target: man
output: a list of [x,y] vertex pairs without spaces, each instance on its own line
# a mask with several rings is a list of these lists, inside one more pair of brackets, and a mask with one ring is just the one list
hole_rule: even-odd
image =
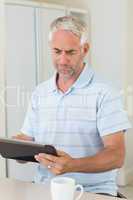
[[122,105],[120,97],[111,87],[99,79],[91,67],[84,63],[84,59],[87,54],[89,49],[88,38],[88,33],[87,26],[77,18],[69,16],[65,16],[57,19],[51,24],[50,35],[50,45],[53,63],[57,73],[49,80],[39,85],[33,93],[30,106],[29,108],[20,134],[15,137],[19,139],[32,140],[46,144],[51,144],[55,146],[58,151],[59,157],[40,153],[34,157],[40,163],[38,167],[38,173],[34,180],[37,182],[44,182],[49,181],[54,175],[72,177],[76,179],[77,183],[82,184],[85,190],[96,193],[104,193],[116,196],[117,192],[116,177],[118,168],[122,167],[124,160],[125,153],[124,136],[125,131],[130,127],[127,117]]

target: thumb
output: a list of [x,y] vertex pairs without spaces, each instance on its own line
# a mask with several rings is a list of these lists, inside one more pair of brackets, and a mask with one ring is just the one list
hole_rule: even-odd
[[62,156],[69,155],[63,151],[57,150],[57,154],[60,156]]

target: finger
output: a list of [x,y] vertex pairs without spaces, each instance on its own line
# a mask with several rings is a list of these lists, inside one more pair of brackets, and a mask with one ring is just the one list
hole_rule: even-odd
[[50,161],[55,162],[59,159],[57,158],[59,157],[48,154],[43,153],[39,153],[38,156],[41,156],[39,157],[44,158]]
[[[56,174],[58,172],[59,173],[62,168],[61,166],[56,163],[50,161],[46,159],[40,157],[36,155],[35,158],[39,163],[48,168],[48,171],[49,169],[52,173]],[[49,165],[50,167],[51,168],[48,167]]]
[[[15,135],[15,137],[29,137],[26,135],[21,133],[17,133],[19,134]],[[14,136],[13,135],[13,137],[14,137]]]
[[50,168],[48,168],[53,174],[58,175],[62,173],[63,171],[61,167],[60,166],[59,168],[57,163],[53,163],[49,164],[50,166]]
[[49,165],[51,165],[51,161],[48,160],[43,157],[41,157],[37,155],[34,156],[34,157],[37,161],[43,165],[45,165],[47,167]]
[[[62,165],[56,160],[56,162],[52,160],[47,159],[45,156],[45,154],[41,153],[37,155],[35,155],[35,159],[39,162],[46,164],[44,165],[49,165],[51,162],[52,166],[53,166],[58,169],[62,169]],[[47,155],[47,154],[46,153],[46,155]]]
[[50,171],[55,175],[59,175],[63,173],[59,170],[55,168],[51,168],[51,170]]
[[[36,154],[35,158],[39,163],[46,167],[47,167],[47,169],[53,173],[53,174],[58,175],[63,173],[63,171],[62,166],[57,163],[54,163],[44,158],[42,158],[37,155]],[[49,169],[48,165],[49,166],[51,167]]]
[[69,155],[67,153],[63,151],[57,150],[57,151],[58,156],[62,156]]
[[21,133],[17,135],[12,137],[13,139],[17,139],[24,140],[33,141],[33,137],[23,134],[22,135]]

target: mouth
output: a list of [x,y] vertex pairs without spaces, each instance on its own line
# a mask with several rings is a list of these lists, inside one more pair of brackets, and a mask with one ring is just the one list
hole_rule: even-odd
[[69,74],[72,73],[70,72],[74,70],[62,67],[59,67],[58,70],[60,73],[64,73],[67,74],[65,73]]

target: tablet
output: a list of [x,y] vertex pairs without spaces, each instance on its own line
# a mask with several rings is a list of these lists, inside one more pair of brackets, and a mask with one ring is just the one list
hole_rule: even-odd
[[29,141],[20,140],[14,139],[0,138],[0,154],[5,158],[19,160],[34,162],[39,162],[35,160],[34,156],[38,154],[39,153],[43,153],[50,154],[56,156],[58,156],[55,147],[51,145],[44,145]]

